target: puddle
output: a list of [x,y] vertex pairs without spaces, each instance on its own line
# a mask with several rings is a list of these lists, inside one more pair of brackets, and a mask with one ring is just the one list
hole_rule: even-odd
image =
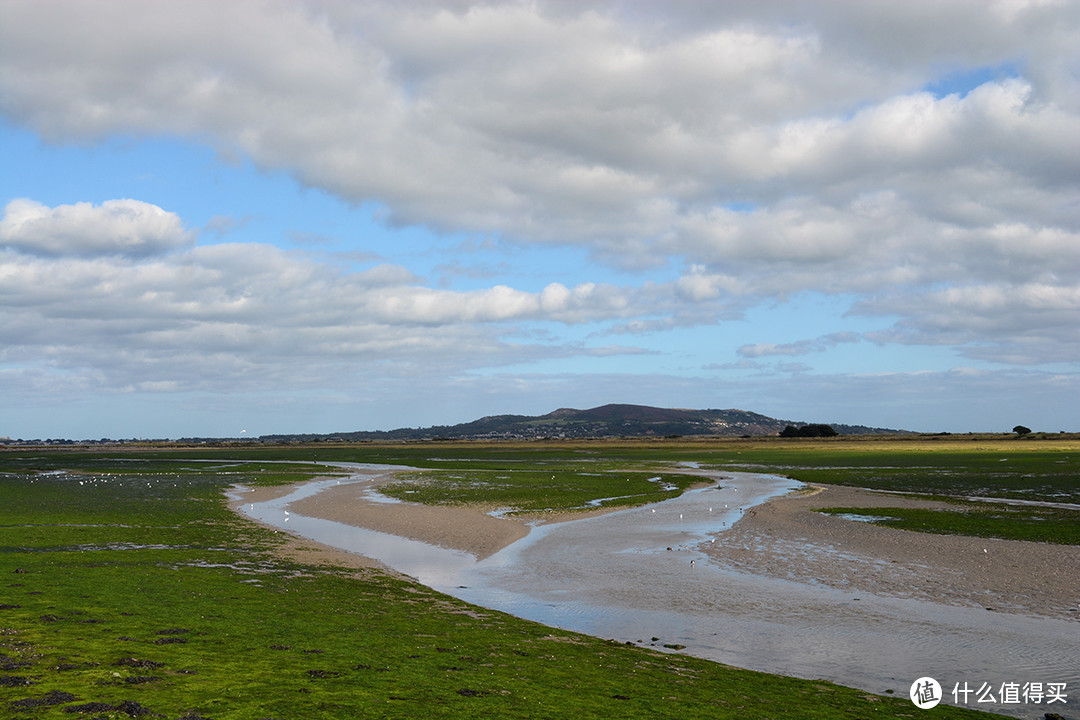
[[[683,652],[736,666],[812,679],[824,679],[878,693],[890,690],[902,698],[916,678],[928,675],[940,681],[948,703],[955,683],[978,687],[985,682],[997,688],[1004,683],[1067,683],[1068,694],[1080,693],[1080,623],[992,612],[983,609],[947,606],[913,599],[881,597],[746,573],[713,565],[699,548],[703,543],[724,542],[724,532],[750,507],[800,486],[790,479],[758,474],[724,472],[722,485],[695,489],[663,502],[568,522],[534,527],[526,537],[479,563],[468,554],[377,532],[287,513],[287,504],[345,480],[314,481],[279,499],[242,507],[245,514],[311,539],[372,557],[440,591],[479,605],[550,625],[615,640],[656,646],[683,645]],[[1043,705],[970,704],[977,708],[1026,718]],[[353,468],[352,483],[363,479],[361,468]]]
[[886,516],[850,513],[827,513],[827,514],[844,519],[854,521],[868,523],[874,523],[893,520],[898,520],[898,518]]

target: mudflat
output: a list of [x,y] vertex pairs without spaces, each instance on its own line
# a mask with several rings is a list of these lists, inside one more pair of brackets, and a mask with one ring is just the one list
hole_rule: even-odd
[[299,514],[333,521],[408,538],[447,548],[462,550],[482,559],[528,534],[530,528],[521,520],[495,517],[486,513],[488,509],[468,506],[437,506],[403,502],[387,503],[371,501],[365,494],[372,484],[379,484],[381,477],[373,481],[338,485],[289,505],[290,510]]
[[[482,560],[527,535],[531,525],[560,522],[605,513],[606,509],[569,512],[552,512],[498,517],[488,514],[497,508],[473,505],[463,506],[436,506],[404,502],[377,502],[370,499],[369,491],[393,479],[393,474],[389,472],[364,481],[343,483],[288,505],[289,510],[301,515],[333,521],[408,538],[437,546],[464,551]],[[286,495],[296,486],[256,488],[244,496],[244,502],[262,502]],[[343,558],[336,553],[344,552],[326,548],[336,563],[352,565],[356,563],[339,563]],[[303,556],[308,560],[316,560],[313,554]],[[322,559],[331,560],[325,552]]]
[[891,507],[950,509],[948,504],[842,486],[818,485],[762,504],[747,511],[741,520],[706,548],[712,562],[745,572],[879,595],[914,598],[955,605],[979,606],[998,611],[1080,620],[1080,546],[933,534],[879,526],[816,512],[825,507],[865,508],[870,516],[874,509]]
[[[878,526],[816,512],[820,508],[837,506],[863,508],[906,507],[948,509],[948,504],[843,486],[817,485],[750,508],[734,526],[716,535],[716,541],[700,546],[715,564],[742,572],[879,595],[914,598],[949,604],[1080,621],[1080,547],[1055,544],[931,534]],[[384,532],[467,552],[481,560],[528,534],[530,525],[582,517],[590,513],[554,513],[536,517],[494,517],[487,513],[493,508],[372,502],[366,490],[390,479],[389,474],[365,482],[342,484],[289,505],[291,512]],[[338,564],[359,564],[345,553],[304,541],[289,547],[308,561],[324,560]],[[286,494],[287,488],[260,488],[245,497],[245,502],[258,502]]]

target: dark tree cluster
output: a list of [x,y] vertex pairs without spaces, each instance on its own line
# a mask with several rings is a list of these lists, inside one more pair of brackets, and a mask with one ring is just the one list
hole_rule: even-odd
[[825,424],[808,424],[799,427],[788,425],[780,433],[781,437],[834,437],[839,434],[832,426]]

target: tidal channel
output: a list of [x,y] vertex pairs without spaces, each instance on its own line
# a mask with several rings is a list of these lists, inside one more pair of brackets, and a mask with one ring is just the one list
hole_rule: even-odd
[[[958,705],[1020,717],[1041,717],[1046,711],[1068,714],[1080,701],[1080,623],[846,591],[741,572],[714,565],[700,548],[706,543],[724,541],[724,533],[751,507],[799,488],[797,481],[772,475],[724,472],[708,476],[710,486],[691,490],[672,500],[572,521],[533,527],[527,536],[479,562],[470,554],[348,525],[287,512],[289,504],[344,482],[365,482],[388,469],[384,466],[348,465],[352,478],[311,482],[276,500],[236,506],[245,516],[319,542],[370,557],[434,589],[473,603],[555,627],[668,651],[678,645],[678,651],[740,667],[811,679],[823,679],[876,693],[905,697],[915,679],[930,675],[942,685],[944,703],[954,704],[953,688],[990,686],[996,702],[977,702],[974,692]],[[1001,703],[999,697],[1003,684],[1066,683],[1067,704]]]

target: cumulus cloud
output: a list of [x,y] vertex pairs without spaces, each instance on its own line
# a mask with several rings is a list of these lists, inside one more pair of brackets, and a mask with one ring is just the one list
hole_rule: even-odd
[[[655,292],[644,294],[642,289],[584,282],[571,288],[555,282],[536,293],[501,285],[466,291],[425,288],[422,279],[400,265],[383,264],[350,273],[303,253],[255,243],[183,247],[161,254],[105,252],[113,246],[101,239],[105,228],[116,204],[49,207],[20,200],[5,218],[5,238],[21,240],[0,253],[0,303],[11,309],[0,326],[0,357],[9,364],[38,362],[114,389],[192,390],[280,381],[292,387],[329,382],[345,365],[360,375],[375,368],[391,374],[438,366],[442,371],[524,362],[539,358],[637,353],[640,349],[607,345],[598,347],[558,341],[523,342],[513,337],[529,322],[590,323],[661,313],[673,303],[655,304]],[[139,209],[121,218],[166,218],[165,227],[182,226],[176,216],[146,204],[123,200],[118,207]],[[52,243],[55,253],[25,252],[30,236]],[[33,232],[21,230],[30,216],[44,218]],[[53,239],[64,228],[63,244]],[[91,220],[75,224],[73,216]]]
[[[240,378],[291,354],[308,357],[305,382],[341,371],[318,357],[369,358],[396,372],[420,356],[463,367],[574,351],[510,337],[523,322],[610,323],[609,332],[630,334],[720,322],[757,303],[774,303],[804,292],[855,296],[852,313],[887,318],[891,326],[864,336],[877,342],[948,344],[974,359],[1014,364],[1076,361],[1075,315],[1080,277],[1080,80],[1080,5],[1074,3],[961,0],[913,3],[743,1],[733,2],[341,2],[334,0],[152,3],[9,0],[0,7],[0,113],[51,142],[91,143],[123,135],[184,138],[356,203],[375,201],[385,223],[493,238],[507,245],[570,245],[618,271],[651,278],[626,286],[583,281],[572,287],[546,277],[530,292],[503,280],[467,292],[433,287],[393,261],[355,274],[263,245],[201,247],[175,214],[133,199],[46,207],[30,200],[11,200],[0,223],[4,303],[27,310],[6,324],[7,359],[47,352],[57,367],[99,367],[112,378],[144,368],[146,382],[196,376],[185,365]],[[803,355],[845,340],[830,335],[791,343],[743,345],[741,358]],[[222,215],[205,224],[206,233],[227,232],[234,222]],[[73,328],[104,345],[71,346]]]
[[[937,207],[941,174],[981,176],[981,187],[953,187],[952,212],[1019,187],[1047,206],[1062,187],[1074,192],[1079,124],[1075,82],[1067,82],[1080,46],[1072,5],[994,6],[962,0],[891,8],[843,2],[826,6],[783,3],[664,6],[663,22],[643,26],[656,11],[647,4],[450,4],[195,2],[164,6],[75,2],[57,14],[55,5],[16,1],[5,6],[0,106],[6,114],[56,139],[93,139],[116,132],[175,133],[211,141],[353,201],[377,200],[387,205],[389,221],[497,233],[515,241],[586,244],[603,261],[639,268],[655,265],[672,252],[690,262],[707,261],[726,246],[701,248],[700,234],[766,237],[756,265],[769,268],[780,254],[817,260],[852,250],[860,228],[843,220],[851,205],[865,192],[886,191],[914,204],[914,214],[931,222],[950,209]],[[938,97],[920,90],[946,67],[974,68],[1009,60],[1026,75],[993,79],[967,93]],[[767,210],[773,235],[725,215],[730,203],[748,203]],[[813,197],[820,206],[816,222],[777,205],[792,197]],[[1050,226],[1075,228],[1076,211],[1066,209]],[[1005,208],[997,209],[998,221],[1031,221]]]
[[891,328],[867,334],[874,341],[911,344],[952,345],[969,357],[1011,364],[1034,365],[1042,363],[1075,363],[1080,354],[1080,337],[1077,320],[1080,315],[1080,286],[1026,282],[1020,285],[988,285],[955,287],[907,296],[892,295],[872,299],[859,304],[854,311],[870,315],[899,315],[903,318]]
[[77,256],[120,255],[137,257],[155,255],[190,245],[194,239],[194,233],[185,228],[177,215],[150,204],[130,199],[109,200],[97,206],[84,202],[51,208],[29,199],[16,199],[8,203],[0,220],[0,247],[10,247],[27,253],[52,256]]

